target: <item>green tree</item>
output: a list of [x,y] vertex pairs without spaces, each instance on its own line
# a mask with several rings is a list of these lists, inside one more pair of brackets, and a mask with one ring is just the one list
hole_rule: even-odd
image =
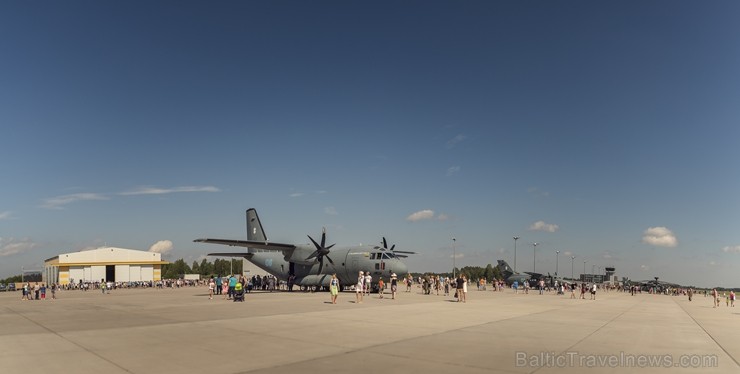
[[193,263],[191,267],[192,272],[197,274],[201,274],[200,273],[199,265],[197,261],[193,261]]
[[162,277],[165,279],[175,279],[180,277],[185,274],[193,272],[188,266],[183,259],[177,259],[174,263],[163,266],[162,273]]
[[214,275],[214,266],[204,258],[201,262],[199,267],[201,275],[206,276]]

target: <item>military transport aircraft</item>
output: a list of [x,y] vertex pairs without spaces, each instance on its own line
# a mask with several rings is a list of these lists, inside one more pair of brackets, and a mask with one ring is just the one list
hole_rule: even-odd
[[542,274],[530,272],[520,273],[513,271],[506,261],[502,260],[497,260],[497,267],[504,278],[504,280],[507,284],[511,284],[515,281],[522,286],[525,282],[529,282],[531,286],[535,286],[536,282],[541,278],[542,278]]
[[293,275],[293,284],[308,287],[323,286],[328,287],[332,274],[336,273],[342,287],[350,286],[356,283],[360,271],[371,273],[373,282],[377,282],[381,276],[388,281],[392,274],[396,273],[399,278],[407,273],[407,267],[400,259],[416,252],[395,250],[395,244],[389,249],[384,237],[382,247],[369,245],[331,249],[335,244],[326,246],[326,233],[323,229],[320,244],[308,235],[312,244],[287,244],[268,241],[255,209],[251,208],[246,211],[247,240],[212,239],[208,238],[193,240],[197,242],[245,247],[248,251],[239,253],[209,253],[208,256],[231,257],[242,257],[281,280],[288,280]]

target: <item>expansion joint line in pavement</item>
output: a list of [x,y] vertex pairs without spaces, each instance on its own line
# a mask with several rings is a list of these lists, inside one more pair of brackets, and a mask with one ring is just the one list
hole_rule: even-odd
[[[636,303],[631,306],[612,318],[607,321],[602,325],[570,346],[561,351],[560,354],[564,354],[565,352],[569,352],[572,348],[576,346],[592,336],[617,319],[637,306],[640,303]],[[532,374],[543,368],[545,366],[541,366],[528,373]],[[639,302],[644,302],[644,300],[640,299]]]
[[717,346],[721,348],[723,352],[732,359],[735,364],[740,367],[740,364],[716,339],[695,319],[682,305],[677,302],[675,298],[671,298],[698,326],[714,341]]
[[[417,336],[393,341],[392,343],[400,343],[426,337],[430,337],[456,331],[473,328],[479,326],[483,326],[488,324],[501,322],[520,318],[549,313],[555,310],[558,310],[571,307],[567,306],[568,307],[551,308],[524,315],[519,315],[501,319],[494,321],[490,321],[475,325],[469,325],[453,329],[450,329],[429,334],[421,336]],[[363,347],[345,351],[341,354],[349,354],[358,352],[362,352],[366,350],[387,345],[389,342],[382,343]],[[274,369],[287,366],[313,361],[330,356],[330,355],[313,358],[296,362],[287,363],[271,367],[269,369]],[[476,366],[461,364],[454,364],[454,366],[465,368],[486,369]],[[408,356],[389,353],[385,353],[389,356],[406,359],[414,359]],[[236,374],[245,374],[254,370],[249,370],[247,371],[240,372]],[[266,368],[253,369],[256,370],[265,370]],[[268,336],[273,336],[269,334],[262,334]],[[443,363],[449,365],[449,363]]]
[[74,341],[67,338],[52,330],[38,322],[10,308],[6,307],[4,308],[14,314],[23,318],[46,331],[76,346],[98,358],[106,362],[107,362],[125,372],[134,374],[133,372],[106,358],[98,354],[84,346]]

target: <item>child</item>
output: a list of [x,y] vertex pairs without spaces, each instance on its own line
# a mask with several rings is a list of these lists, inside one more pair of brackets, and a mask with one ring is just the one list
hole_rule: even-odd
[[45,284],[42,284],[40,287],[40,296],[41,300],[45,300],[46,288]]

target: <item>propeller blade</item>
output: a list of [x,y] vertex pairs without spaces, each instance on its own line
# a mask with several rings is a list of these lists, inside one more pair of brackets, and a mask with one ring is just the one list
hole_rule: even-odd
[[387,249],[388,248],[387,245],[386,239],[387,238],[383,237],[383,248]]
[[329,262],[333,265],[334,265],[334,263],[332,259],[327,255],[323,256],[330,261]]
[[407,255],[397,254],[396,253],[395,257],[400,258],[405,258],[409,257]]
[[321,244],[321,248],[324,248],[325,244],[326,235],[325,234],[325,228],[322,232]]
[[318,246],[320,245],[311,237],[309,236],[311,235],[307,235],[308,237],[315,246],[317,249],[317,250],[321,248],[322,248],[322,246]]
[[394,251],[395,245],[395,243],[390,249],[390,251]]
[[417,252],[405,251],[396,251],[393,253],[400,254],[398,253],[405,254],[417,254]]
[[327,253],[329,249],[333,247],[333,246],[337,243],[333,244],[325,248],[327,251]]
[[318,274],[321,274],[323,266],[323,259],[322,257],[319,261],[319,265]]
[[308,260],[309,260],[316,257],[320,254],[319,251],[320,251],[318,248],[317,250],[313,252],[310,256],[305,259]]

